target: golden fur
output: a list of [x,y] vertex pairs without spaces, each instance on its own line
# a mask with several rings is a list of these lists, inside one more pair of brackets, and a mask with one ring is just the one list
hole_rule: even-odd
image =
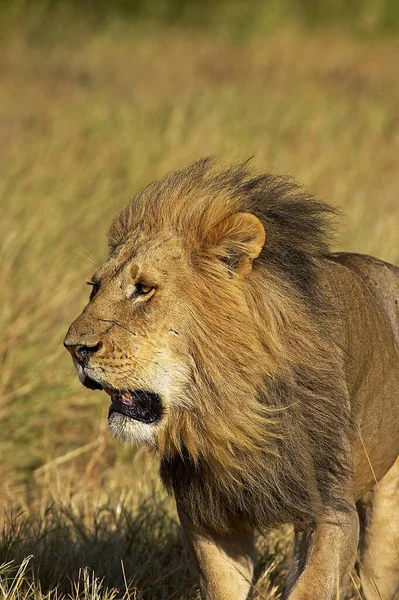
[[[246,163],[224,170],[206,158],[147,187],[136,195],[112,224],[109,234],[111,257],[96,276],[92,302],[71,328],[66,341],[69,348],[82,346],[96,351],[84,373],[104,388],[129,389],[144,387],[162,396],[163,416],[155,425],[136,424],[118,414],[110,416],[110,427],[116,436],[148,442],[160,456],[162,480],[175,496],[181,515],[196,532],[213,532],[216,536],[233,535],[239,530],[265,529],[283,523],[292,523],[300,530],[322,523],[331,514],[353,515],[354,497],[350,494],[354,457],[347,447],[355,444],[357,420],[352,401],[358,385],[360,364],[374,365],[375,357],[356,362],[348,345],[349,286],[377,324],[386,318],[373,311],[366,289],[339,257],[328,254],[334,210],[313,198],[287,177],[252,174]],[[131,293],[131,286],[144,281],[152,296],[147,299]],[[380,462],[382,475],[395,459],[394,452]],[[386,346],[393,343],[387,327],[383,325]]]
[[[171,175],[139,193],[111,226],[110,244],[113,251],[138,230],[145,235],[159,237],[162,230],[170,230],[184,241],[184,249],[197,275],[185,283],[183,292],[191,306],[188,353],[191,372],[186,392],[192,408],[176,407],[156,441],[162,461],[161,473],[166,485],[184,499],[184,504],[196,523],[206,522],[217,530],[227,530],[231,525],[231,512],[238,511],[249,524],[261,527],[293,520],[300,521],[315,518],[325,496],[333,504],[342,501],[331,489],[345,467],[340,460],[340,441],[337,431],[346,432],[350,425],[339,349],[326,325],[326,315],[331,309],[317,274],[317,259],[327,252],[332,209],[311,199],[289,179],[270,175],[252,176],[245,165],[222,171],[215,170],[211,160],[202,160],[185,170]],[[240,212],[254,214],[263,224],[268,239],[249,277],[231,277],[230,261],[246,251],[241,233],[236,238],[214,228],[231,216]]]

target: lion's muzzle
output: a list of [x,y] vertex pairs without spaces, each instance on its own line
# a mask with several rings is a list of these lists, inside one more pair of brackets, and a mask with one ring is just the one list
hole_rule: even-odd
[[97,389],[102,390],[103,386],[92,378],[88,376],[85,370],[91,357],[97,353],[103,346],[102,341],[95,344],[90,344],[77,343],[71,333],[70,329],[64,341],[64,346],[70,353],[72,355],[73,361],[77,370],[79,378],[82,384],[90,389]]
[[71,343],[68,339],[68,335],[64,342],[64,346],[79,363],[83,368],[87,363],[91,356],[100,350],[102,346],[102,342],[98,342],[97,344],[89,346],[90,345]]

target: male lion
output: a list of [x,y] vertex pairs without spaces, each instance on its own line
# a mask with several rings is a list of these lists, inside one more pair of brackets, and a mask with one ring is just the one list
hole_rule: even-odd
[[292,522],[296,532],[295,556],[286,591],[290,600],[320,600],[336,598],[344,590],[355,562],[360,528],[360,572],[365,598],[389,600],[399,597],[398,515],[399,455],[399,269],[369,256],[328,253],[328,240],[333,209],[313,199],[289,179],[268,174],[252,175],[245,164],[227,169],[218,168],[212,160],[205,159],[150,185],[136,195],[112,224],[109,235],[110,257],[93,277],[90,302],[70,328],[64,343],[71,353],[82,384],[94,389],[104,389],[111,397],[108,426],[115,437],[148,444],[159,456],[162,481],[175,496],[180,519],[199,571],[203,597],[208,600],[243,600],[251,594],[254,531]]

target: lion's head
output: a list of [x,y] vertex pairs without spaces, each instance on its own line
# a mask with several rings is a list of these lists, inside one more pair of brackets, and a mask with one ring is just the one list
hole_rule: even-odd
[[251,320],[251,310],[245,298],[245,281],[250,275],[253,260],[260,254],[265,241],[265,230],[260,220],[251,213],[240,211],[241,200],[239,194],[228,197],[226,187],[234,183],[209,177],[209,162],[203,161],[182,172],[150,186],[136,196],[112,225],[109,236],[111,251],[110,259],[92,276],[90,302],[68,331],[65,344],[71,353],[81,381],[85,386],[106,390],[111,396],[109,424],[114,435],[131,440],[153,442],[164,425],[185,411],[197,411],[200,419],[202,409],[196,393],[198,386],[212,383],[212,376],[205,374],[226,360],[232,343],[242,358],[242,371],[246,370],[244,349],[254,349],[262,343],[245,324]]
[[[298,444],[302,443],[300,424],[311,417],[316,397],[306,381],[319,382],[326,395],[337,380],[335,364],[331,359],[331,341],[317,320],[325,310],[314,266],[327,249],[326,237],[330,208],[308,197],[292,180],[271,175],[251,175],[246,164],[225,170],[217,168],[212,159],[205,159],[150,185],[136,195],[112,224],[109,234],[110,257],[93,277],[90,301],[69,330],[65,340],[83,385],[104,390],[111,396],[109,427],[113,434],[123,439],[150,443],[165,457],[188,455],[195,462],[199,460],[238,470],[246,468],[244,458],[255,452],[272,456],[280,453],[271,441],[282,438],[280,411],[294,399],[298,409]],[[316,417],[322,421],[332,417],[318,408]],[[291,440],[291,452],[296,452],[296,442]],[[289,418],[295,418],[295,408]]]

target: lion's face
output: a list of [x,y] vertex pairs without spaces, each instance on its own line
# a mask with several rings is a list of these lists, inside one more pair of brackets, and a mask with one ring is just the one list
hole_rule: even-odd
[[64,343],[71,353],[81,382],[89,388],[105,390],[110,396],[109,427],[114,435],[128,440],[151,442],[175,403],[183,404],[189,372],[186,334],[187,310],[182,299],[182,289],[190,277],[190,267],[177,241],[172,239],[159,239],[157,244],[144,242],[126,243],[109,259],[93,277],[93,288],[88,305],[70,327]]
[[[114,435],[130,441],[155,442],[160,431],[167,423],[176,422],[183,411],[197,410],[197,419],[203,418],[200,403],[206,386],[208,395],[214,398],[213,376],[234,342],[238,355],[244,346],[252,350],[258,342],[250,337],[249,329],[245,324],[245,315],[248,311],[243,290],[254,259],[259,255],[265,239],[264,227],[254,215],[237,212],[214,224],[198,244],[155,225],[144,234],[141,226],[135,227],[123,242],[118,244],[111,257],[93,277],[93,288],[89,303],[70,328],[64,343],[72,355],[81,383],[93,389],[103,389],[111,396],[109,427]],[[228,387],[230,382],[225,372]]]

